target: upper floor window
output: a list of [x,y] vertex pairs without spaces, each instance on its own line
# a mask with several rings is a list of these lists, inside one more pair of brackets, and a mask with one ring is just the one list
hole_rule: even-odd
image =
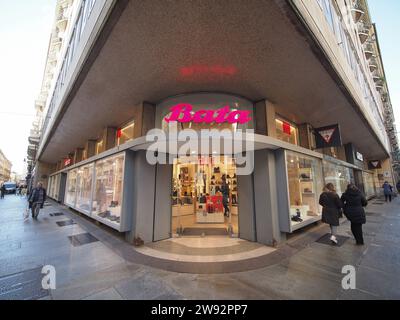
[[298,129],[296,125],[285,120],[281,118],[276,118],[275,120],[276,132],[276,138],[283,141],[293,144],[298,145]]
[[99,140],[96,144],[96,154],[98,154],[102,152],[103,152],[103,139]]
[[133,139],[134,137],[134,121],[131,121],[124,126],[118,129],[117,132],[117,145],[121,145],[128,141]]

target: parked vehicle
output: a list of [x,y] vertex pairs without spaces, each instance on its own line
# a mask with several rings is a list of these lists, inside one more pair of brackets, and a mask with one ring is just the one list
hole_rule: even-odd
[[12,182],[5,182],[4,185],[6,190],[5,193],[8,194],[15,194],[17,189],[17,187],[16,183]]

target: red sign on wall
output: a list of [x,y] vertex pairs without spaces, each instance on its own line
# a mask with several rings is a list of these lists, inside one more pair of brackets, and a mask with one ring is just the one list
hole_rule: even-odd
[[64,166],[69,166],[71,164],[71,160],[72,159],[68,158],[64,160]]
[[226,123],[224,122],[232,123],[238,123],[243,124],[249,122],[251,119],[250,115],[251,111],[245,110],[239,110],[233,109],[232,111],[228,105],[224,107],[216,110],[199,110],[192,113],[193,107],[191,104],[186,103],[182,103],[171,107],[171,114],[163,119],[167,122],[174,121],[184,123],[190,122],[199,123]]

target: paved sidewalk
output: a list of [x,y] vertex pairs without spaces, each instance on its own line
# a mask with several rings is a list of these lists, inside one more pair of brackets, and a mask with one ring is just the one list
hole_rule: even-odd
[[[115,233],[81,217],[59,205],[46,206],[40,215],[38,221],[29,220],[24,222],[22,215],[27,202],[21,197],[10,195],[0,202],[0,299],[400,299],[400,289],[400,199],[396,198],[392,204],[377,204],[373,200],[368,207],[368,222],[364,229],[366,243],[364,247],[355,246],[351,235],[349,223],[345,221],[339,229],[341,235],[349,237],[340,248],[316,242],[311,235],[327,233],[328,227],[321,225],[292,239],[284,248],[288,255],[275,264],[252,271],[216,274],[194,274],[173,272],[151,267],[142,263],[133,247],[126,243]],[[45,265],[53,265],[57,272],[57,290],[41,290],[41,268]],[[346,291],[341,288],[342,275],[341,270],[344,265],[353,265],[356,269],[356,290]],[[85,240],[94,240],[85,235],[71,242],[68,237],[88,233],[100,240],[84,244]],[[73,219],[76,224],[56,223]],[[48,215],[57,212],[64,213],[58,217]]]

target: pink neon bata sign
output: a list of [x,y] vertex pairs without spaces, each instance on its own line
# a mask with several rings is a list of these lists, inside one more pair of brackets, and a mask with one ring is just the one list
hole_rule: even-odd
[[170,108],[171,114],[163,119],[168,123],[174,121],[184,123],[190,122],[199,123],[238,123],[243,124],[249,122],[251,119],[250,115],[251,111],[243,110],[233,110],[228,106],[226,106],[216,110],[199,110],[193,113],[193,105],[186,103],[182,103],[174,106]]

